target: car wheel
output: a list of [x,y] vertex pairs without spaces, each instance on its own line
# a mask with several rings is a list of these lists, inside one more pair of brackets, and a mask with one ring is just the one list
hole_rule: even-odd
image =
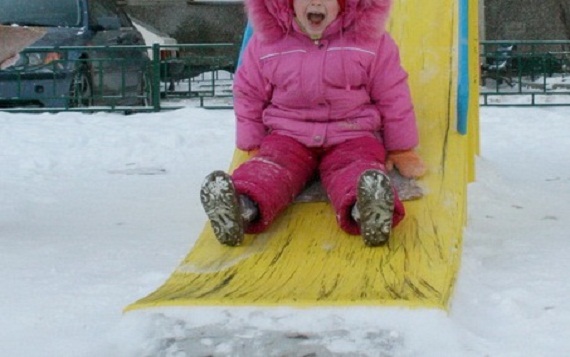
[[90,107],[93,103],[93,96],[92,85],[88,70],[85,66],[82,66],[75,71],[70,87],[69,96],[69,107],[73,108],[82,107]]

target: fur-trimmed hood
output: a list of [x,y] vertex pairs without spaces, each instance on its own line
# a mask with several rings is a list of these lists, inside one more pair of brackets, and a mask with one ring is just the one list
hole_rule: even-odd
[[[338,20],[341,22],[341,30],[346,37],[355,39],[370,40],[380,38],[385,31],[385,27],[389,14],[392,3],[392,0],[346,0],[346,10],[339,14]],[[245,0],[245,4],[249,19],[253,27],[255,32],[261,39],[269,41],[275,41],[292,31],[294,14],[293,10],[290,5],[290,0]]]

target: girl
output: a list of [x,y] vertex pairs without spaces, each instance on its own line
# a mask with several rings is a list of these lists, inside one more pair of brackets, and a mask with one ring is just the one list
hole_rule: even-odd
[[313,176],[318,174],[334,208],[339,226],[351,235],[361,234],[366,245],[373,246],[383,245],[388,239],[392,228],[404,218],[404,208],[385,173],[395,166],[404,177],[419,177],[425,173],[425,166],[414,150],[418,143],[418,134],[406,73],[401,67],[397,46],[384,29],[392,0],[244,0],[254,31],[234,80],[234,105],[237,121],[236,132],[238,149],[252,151],[254,156],[237,168],[231,176],[221,171],[216,171],[207,176],[201,188],[201,200],[217,238],[223,244],[234,246],[242,242],[244,233],[259,233],[265,230],[283,209],[289,205]]

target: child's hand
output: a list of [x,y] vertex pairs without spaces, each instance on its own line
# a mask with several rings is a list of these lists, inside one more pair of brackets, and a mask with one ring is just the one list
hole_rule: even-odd
[[425,165],[422,160],[416,152],[412,149],[409,150],[393,151],[388,152],[388,153],[385,165],[387,170],[390,171],[394,169],[394,166],[398,170],[401,175],[407,178],[417,178],[423,176],[427,170]]

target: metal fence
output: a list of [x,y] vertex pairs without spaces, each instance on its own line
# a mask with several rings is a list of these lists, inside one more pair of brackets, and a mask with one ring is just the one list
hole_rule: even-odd
[[570,105],[570,41],[482,41],[480,55],[480,105],[497,106],[501,105],[520,106],[549,106]]
[[231,108],[231,85],[236,59],[223,55],[223,50],[235,44],[219,43],[215,44],[190,44],[139,46],[73,46],[29,48],[22,52],[18,61],[15,65],[0,71],[0,111],[52,111],[121,111],[128,112],[157,111],[182,107],[181,99],[195,99],[200,106],[207,108]]
[[[153,111],[181,108],[190,100],[205,108],[232,108],[232,81],[237,59],[228,57],[226,47],[238,45],[229,43],[212,44],[187,44],[140,46],[77,46],[30,48],[24,51],[16,65],[0,71],[0,111],[122,111],[126,112]],[[489,106],[508,105],[570,105],[570,41],[482,41],[480,53],[480,104]]]
[[197,98],[201,107],[210,108],[224,108],[231,107],[233,73],[236,65],[236,59],[218,53],[231,44],[218,44],[210,46],[200,45],[153,45],[153,54],[159,53],[160,58],[154,59],[153,63],[160,63],[160,88],[161,98],[172,104],[176,99]]

